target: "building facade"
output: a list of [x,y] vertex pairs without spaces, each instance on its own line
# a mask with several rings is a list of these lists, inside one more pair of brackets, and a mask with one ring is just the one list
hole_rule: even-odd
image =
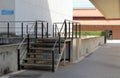
[[51,34],[52,28],[52,24],[55,22],[63,22],[65,18],[66,19],[72,20],[72,0],[0,0],[0,10],[1,12],[0,17],[0,21],[32,21],[41,20],[48,21],[49,23],[49,31]]
[[120,25],[120,20],[111,19],[107,19],[96,9],[74,9],[73,14],[73,20],[77,21],[81,23],[81,30],[84,31],[104,31],[108,32],[109,37],[107,38],[110,39],[120,39],[120,33],[119,35]]

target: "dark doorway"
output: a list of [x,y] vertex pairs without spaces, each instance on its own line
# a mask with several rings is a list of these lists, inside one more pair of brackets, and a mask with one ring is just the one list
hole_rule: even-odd
[[113,36],[112,31],[113,30],[105,30],[107,34],[107,38],[108,40],[112,40],[112,34]]

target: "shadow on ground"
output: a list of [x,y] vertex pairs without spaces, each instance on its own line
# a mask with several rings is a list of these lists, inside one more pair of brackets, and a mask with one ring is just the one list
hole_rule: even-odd
[[23,72],[18,74],[12,75],[11,75],[7,78],[37,78],[41,77],[41,74],[36,72],[35,73],[30,71],[26,72],[26,71]]

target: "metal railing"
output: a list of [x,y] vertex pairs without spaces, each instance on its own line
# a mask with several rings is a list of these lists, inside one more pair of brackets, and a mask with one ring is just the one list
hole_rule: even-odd
[[[81,32],[80,34],[81,28],[81,24],[78,22],[76,22],[68,20],[64,20],[64,22],[58,22],[53,24],[53,37],[56,38],[57,38],[55,43],[53,47],[52,56],[52,70],[54,73],[55,69],[55,65],[54,67],[55,63],[54,60],[55,60],[54,56],[55,58],[55,49],[58,42],[59,44],[59,55],[61,52],[61,45],[62,41],[61,43],[62,40],[60,39],[67,39],[80,38],[80,36]],[[67,42],[64,42],[64,46],[66,43]],[[70,49],[70,45],[69,43],[69,47]]]
[[[80,38],[80,29],[81,25],[77,22],[70,21],[68,20],[64,20],[64,22],[62,23],[54,23],[53,26],[53,37],[57,39],[56,40],[52,50],[52,70],[54,73],[55,69],[55,57],[56,47],[58,43],[59,45],[58,51],[60,55],[61,53],[61,49],[62,39]],[[34,22],[30,27],[29,24],[26,24],[26,34],[27,35],[23,36],[23,40],[17,49],[18,51],[18,70],[20,70],[20,66],[21,60],[22,58],[20,57],[24,57],[25,54],[31,50],[29,50],[30,46],[30,42],[31,42],[35,41],[34,42],[39,38],[48,38],[48,23],[45,21],[38,21]],[[26,41],[26,43],[27,47],[23,49],[23,46]],[[79,36],[78,34],[79,32]]]
[[[46,21],[42,21],[42,22],[39,20],[35,23],[35,21],[0,21],[0,43],[1,45],[5,44],[9,44],[18,43],[22,41],[27,34],[28,30],[30,29],[33,24],[34,24],[36,25],[30,30],[33,31],[34,31],[34,36],[39,37],[41,36],[43,39],[43,36],[47,35],[48,37],[48,29],[47,31],[48,27],[48,23]],[[37,26],[39,27],[34,27]],[[42,31],[37,31],[40,30]],[[27,27],[28,25],[28,29]],[[41,29],[42,28],[44,29]],[[45,29],[47,30],[44,30]]]
[[81,36],[81,32],[80,34],[81,30],[81,24],[78,22],[68,20],[64,20],[64,22],[58,22],[53,24],[53,37],[57,37],[58,36],[58,32],[61,36],[62,37],[66,38],[64,39],[76,38],[80,38]]
[[[54,67],[55,63],[54,60],[55,60],[54,56],[55,58],[55,49],[58,42],[59,46],[59,55],[61,53],[61,49],[62,39],[69,39],[73,38],[71,39],[76,38],[80,38],[80,36],[81,26],[79,22],[70,21],[68,20],[64,20],[64,22],[58,22],[53,24],[53,37],[56,38],[56,41],[53,47],[52,54],[52,70],[54,73],[55,69],[55,65]],[[64,46],[66,43],[67,42],[64,42]],[[78,34],[79,32],[79,36]]]
[[[17,49],[17,58],[18,56],[17,60],[18,70],[20,70],[20,65],[22,62],[22,60],[27,52],[28,54],[30,50],[30,43],[35,42],[37,42],[35,41],[39,38],[48,38],[48,22],[46,21],[41,21],[37,20],[39,21],[35,21],[30,27],[28,23],[26,26],[26,34],[23,39],[19,45]],[[26,45],[27,45],[27,47],[23,46]]]

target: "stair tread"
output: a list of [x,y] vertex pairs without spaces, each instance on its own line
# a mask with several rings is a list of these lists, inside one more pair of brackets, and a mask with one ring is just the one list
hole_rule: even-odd
[[54,45],[54,43],[48,43],[50,44],[46,43],[33,43],[30,45]]
[[47,48],[49,47],[44,48],[38,47],[33,47],[29,49],[33,49],[36,50],[34,49],[39,50],[52,50],[54,48]]
[[[44,61],[52,61],[52,59],[46,59],[48,58],[43,59],[37,58],[26,58],[23,60],[31,60]],[[59,58],[56,58],[53,60],[58,61],[59,61]]]
[[40,67],[38,66],[50,67],[53,65],[51,64],[33,64],[23,63],[25,64],[21,64],[21,66],[37,66]]
[[[29,56],[30,54],[33,55],[31,54],[36,55],[43,55],[41,54],[48,55],[52,55],[52,53],[51,52],[47,53],[49,52],[45,53],[27,53]],[[59,55],[61,54],[56,53],[53,55]]]
[[[48,46],[52,46],[56,43],[33,43],[30,45],[39,45],[37,46],[42,45],[43,45],[46,46],[44,45]],[[55,44],[58,45],[60,44]],[[63,45],[62,43],[61,45]]]

